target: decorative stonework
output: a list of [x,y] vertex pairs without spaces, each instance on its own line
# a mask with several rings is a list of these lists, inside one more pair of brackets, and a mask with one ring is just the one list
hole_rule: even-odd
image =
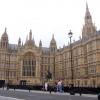
[[[50,81],[51,84],[53,84],[59,80],[60,78],[63,82],[63,84],[68,86],[71,82],[71,63],[70,46],[65,46],[62,48],[57,49],[57,46],[56,41],[53,34],[51,41],[50,42],[49,48],[45,47],[42,46],[42,42],[40,39],[39,46],[36,46],[34,39],[32,36],[32,30],[30,30],[29,34],[29,38],[27,35],[26,40],[24,45],[19,37],[18,44],[9,44],[7,32],[6,28],[0,40],[0,83],[3,79],[5,83],[14,84],[24,84],[31,85],[42,84],[47,80],[46,78],[48,70],[52,75],[52,79]],[[75,86],[100,86],[100,31],[96,31],[96,27],[95,26],[92,22],[92,17],[89,11],[88,5],[86,5],[85,23],[83,27],[82,33],[82,37],[78,41],[74,41],[72,44],[72,65],[74,73],[73,80]]]

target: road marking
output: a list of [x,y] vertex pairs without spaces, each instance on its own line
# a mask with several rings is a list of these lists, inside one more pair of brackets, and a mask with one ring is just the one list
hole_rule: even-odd
[[25,100],[23,99],[19,99],[10,97],[0,96],[0,100]]

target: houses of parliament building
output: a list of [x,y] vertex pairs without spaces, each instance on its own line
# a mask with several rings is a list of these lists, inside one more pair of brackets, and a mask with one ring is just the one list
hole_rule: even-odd
[[[9,41],[7,32],[5,27],[5,30],[1,37],[0,42],[0,81],[11,84],[16,84],[16,85],[20,84],[33,85],[41,84],[46,81],[46,78],[48,71],[52,74],[52,76],[50,80],[51,83],[54,83],[60,79],[62,80],[64,85],[68,86],[72,81],[72,70],[73,72],[73,82],[74,86],[91,86],[95,87],[100,86],[100,31],[97,31],[95,25],[92,21],[92,17],[89,10],[87,3],[86,6],[86,11],[84,19],[85,22],[83,26],[82,32],[82,36],[83,37],[78,40],[71,43],[71,49],[69,43],[68,45],[58,49],[57,46],[56,41],[53,35],[49,45],[49,47],[44,47],[42,46],[42,42],[40,39],[39,46],[36,46],[34,39],[32,36],[32,32],[30,29],[29,35],[26,39],[25,43],[23,44],[20,37],[17,44],[10,44]],[[71,54],[72,51],[72,56]]]

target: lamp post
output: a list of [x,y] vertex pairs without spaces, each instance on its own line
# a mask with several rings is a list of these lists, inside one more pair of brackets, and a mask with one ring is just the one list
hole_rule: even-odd
[[73,70],[72,57],[72,41],[71,41],[73,33],[72,33],[70,29],[70,32],[68,34],[70,41],[70,61],[71,73],[71,85],[70,83],[71,89],[71,93],[74,94],[73,87],[74,87],[73,78]]

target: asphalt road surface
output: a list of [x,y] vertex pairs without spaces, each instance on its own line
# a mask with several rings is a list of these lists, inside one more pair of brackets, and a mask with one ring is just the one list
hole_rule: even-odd
[[[12,90],[4,90],[0,89],[0,96],[10,97],[24,100],[98,100],[96,96],[95,97],[91,97],[87,95],[87,96],[72,95],[70,95],[63,93],[61,94],[57,93],[58,94],[54,93],[49,94],[51,93],[39,92],[34,92],[30,91],[32,92],[26,91],[22,91],[14,90],[16,91]],[[5,99],[3,100],[7,100],[9,99]],[[9,100],[11,100],[10,98]]]

